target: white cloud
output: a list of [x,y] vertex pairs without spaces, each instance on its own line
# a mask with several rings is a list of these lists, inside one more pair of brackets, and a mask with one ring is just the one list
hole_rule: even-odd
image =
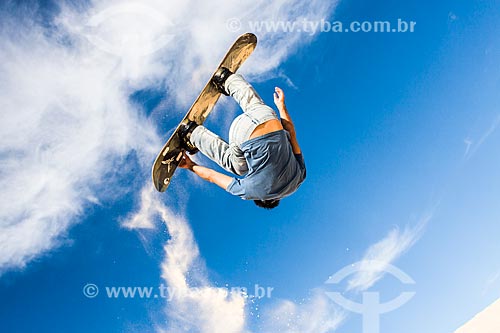
[[266,332],[311,333],[321,333],[334,332],[343,322],[346,317],[346,313],[338,309],[326,295],[324,291],[320,289],[316,289],[312,291],[312,297],[306,302],[299,304],[286,300],[281,300],[266,312],[263,316],[263,322],[259,331]]
[[150,186],[145,188],[141,192],[140,201],[141,205],[138,211],[134,213],[129,216],[122,222],[122,226],[129,229],[153,229],[155,226],[153,222],[155,216],[158,212],[157,202],[153,188]]
[[[151,190],[151,186],[146,185],[142,192],[140,206],[136,214],[132,214],[123,222],[126,226],[136,229],[150,228],[158,220],[166,224],[169,233],[171,237],[165,246],[165,258],[162,264],[162,276],[171,292],[172,299],[167,303],[167,325],[158,325],[157,330],[163,332],[195,331],[200,332],[248,332],[249,299],[238,293],[229,293],[227,289],[216,287],[210,282],[207,276],[205,267],[188,223],[182,216],[177,215],[162,203],[161,196]],[[345,317],[344,313],[338,310],[321,289],[314,289],[310,299],[299,304],[286,300],[278,300],[271,306],[261,310],[262,315],[258,327],[258,332],[279,332],[322,333],[331,332],[340,325]]]
[[423,233],[425,227],[432,217],[432,213],[425,216],[413,227],[408,226],[401,230],[398,227],[391,230],[386,237],[369,247],[360,262],[359,267],[354,275],[348,282],[347,290],[362,291],[367,290],[383,277],[388,268],[388,265],[396,260],[416,243]]
[[245,300],[242,295],[228,293],[226,289],[211,286],[206,276],[204,265],[200,257],[199,251],[188,223],[182,216],[177,215],[163,204],[161,200],[161,195],[154,191],[148,183],[142,191],[140,208],[136,214],[132,214],[123,222],[125,226],[135,229],[150,228],[156,219],[166,224],[170,238],[164,248],[165,252],[165,258],[162,264],[162,276],[171,292],[171,299],[168,303],[167,315],[169,320],[167,327],[158,327],[158,331],[169,332],[189,331],[193,330],[203,332],[242,332],[245,325]]
[[482,295],[486,295],[490,290],[500,282],[500,269],[497,270],[497,271],[491,274],[490,275],[487,279],[485,283],[483,288]]
[[475,143],[469,138],[467,138],[463,141],[466,145],[466,150],[464,154],[464,158],[466,159],[470,159],[479,149],[488,138],[496,131],[500,124],[500,115],[497,115],[487,130],[483,132],[477,143]]
[[32,258],[56,245],[75,217],[82,215],[86,204],[95,203],[106,196],[95,193],[95,187],[114,176],[113,165],[117,165],[120,159],[133,149],[144,152],[154,144],[154,131],[127,102],[127,95],[120,85],[120,80],[110,75],[111,69],[109,62],[89,61],[89,53],[70,49],[58,43],[57,36],[49,37],[38,27],[12,27],[1,30],[0,41],[0,107],[2,111],[2,121],[0,125],[0,186],[2,190],[0,194],[0,269],[14,266],[21,267]]
[[[135,179],[123,179],[128,167],[136,162],[130,160],[131,152],[135,150],[145,174],[149,172],[150,164],[161,143],[154,128],[138,107],[130,104],[127,97],[135,90],[150,87],[167,91],[167,98],[153,114],[153,118],[170,110],[181,113],[197,94],[235,36],[225,28],[228,18],[262,20],[271,19],[290,20],[303,18],[316,19],[329,16],[335,3],[316,0],[307,3],[296,0],[263,1],[245,1],[235,4],[225,1],[143,1],[139,2],[102,0],[78,6],[62,5],[55,20],[43,22],[35,7],[27,8],[11,3],[5,4],[0,30],[0,108],[3,112],[0,133],[0,270],[25,266],[29,261],[65,241],[64,234],[85,212],[85,207],[130,193]],[[260,32],[260,46],[244,69],[248,74],[261,75],[273,69],[301,44],[309,42],[311,37],[300,34]]]

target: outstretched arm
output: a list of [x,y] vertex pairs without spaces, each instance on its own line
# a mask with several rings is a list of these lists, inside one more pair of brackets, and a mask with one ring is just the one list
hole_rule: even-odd
[[301,154],[301,150],[296,137],[296,133],[294,125],[286,107],[285,102],[285,96],[283,91],[280,87],[275,87],[274,100],[275,104],[278,109],[283,127],[286,130],[290,133],[290,141],[294,154]]
[[203,179],[212,183],[214,183],[219,186],[225,190],[229,185],[232,182],[233,178],[206,167],[200,166],[194,162],[184,153],[182,160],[179,165],[179,167],[190,170]]

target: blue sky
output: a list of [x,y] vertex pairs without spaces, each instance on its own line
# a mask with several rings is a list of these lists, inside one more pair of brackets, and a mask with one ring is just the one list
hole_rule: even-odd
[[[8,3],[1,6],[0,101],[2,106],[0,182],[2,186],[0,232],[0,323],[4,332],[150,332],[166,330],[216,331],[295,332],[361,331],[361,315],[345,313],[325,296],[325,291],[347,287],[324,285],[328,277],[347,265],[370,258],[397,266],[415,280],[415,286],[404,286],[378,268],[350,278],[356,292],[345,293],[359,302],[363,291],[377,291],[385,301],[408,288],[417,293],[406,305],[381,317],[381,332],[452,332],[500,296],[499,185],[500,66],[499,15],[497,1],[390,2],[342,1],[335,5],[314,0],[307,8],[294,0],[280,0],[274,6],[262,1],[234,4],[217,1],[225,10],[207,17],[204,5],[195,1],[177,4],[146,3],[172,23],[166,26],[142,25],[153,34],[166,33],[172,38],[161,50],[140,58],[133,53],[141,43],[112,56],[86,40],[85,22],[110,8],[122,14],[131,2],[101,2],[56,6],[49,2]],[[306,183],[274,211],[264,211],[180,170],[167,194],[152,193],[149,171],[156,153],[194,99],[237,34],[224,30],[226,20],[235,17],[247,20],[295,19],[355,21],[405,20],[417,22],[415,33],[319,33],[315,34],[258,32],[259,46],[242,70],[270,105],[274,86],[283,87],[308,169]],[[189,296],[173,300],[106,298],[105,286],[182,286],[188,280]],[[213,293],[227,285],[253,288],[255,284],[274,288],[271,299],[249,300],[219,298]],[[239,111],[232,101],[223,97],[206,124],[226,138],[231,118]],[[110,17],[107,28],[91,30],[116,43],[124,22]],[[81,290],[88,282],[99,286],[99,296],[86,299]],[[199,156],[201,163],[214,165]]]

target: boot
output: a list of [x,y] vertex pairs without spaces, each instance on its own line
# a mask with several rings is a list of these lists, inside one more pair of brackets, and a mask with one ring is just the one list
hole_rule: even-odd
[[221,67],[214,75],[212,79],[212,83],[213,83],[219,92],[227,96],[229,96],[229,94],[226,90],[224,86],[225,82],[229,76],[233,74],[230,70],[224,67]]
[[189,154],[194,154],[198,152],[198,149],[191,143],[190,138],[192,132],[198,125],[197,123],[193,121],[189,121],[187,124],[183,124],[180,130],[179,131],[179,135],[181,143],[182,148],[186,150]]

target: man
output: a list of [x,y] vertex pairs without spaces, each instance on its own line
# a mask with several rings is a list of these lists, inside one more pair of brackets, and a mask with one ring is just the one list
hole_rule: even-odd
[[274,96],[274,102],[279,110],[281,121],[277,116],[273,109],[265,105],[252,86],[239,74],[234,74],[226,68],[221,68],[214,76],[212,82],[220,92],[227,96],[231,95],[239,104],[243,111],[233,122],[229,130],[229,144],[205,127],[190,121],[181,131],[184,146],[189,153],[195,153],[199,150],[225,170],[243,178],[231,177],[208,168],[196,164],[185,154],[179,166],[190,170],[202,178],[216,184],[230,193],[246,200],[252,200],[260,207],[271,209],[278,206],[280,199],[294,193],[307,176],[303,157],[296,136],[295,128],[285,105],[285,96],[282,90],[276,86]]

